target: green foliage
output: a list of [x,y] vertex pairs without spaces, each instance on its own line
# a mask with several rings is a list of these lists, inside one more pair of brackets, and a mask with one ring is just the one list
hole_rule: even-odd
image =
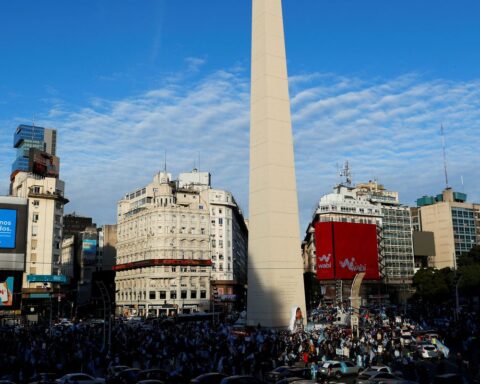
[[415,297],[424,302],[435,304],[445,303],[452,300],[454,296],[455,289],[457,282],[461,294],[464,296],[478,296],[480,293],[480,246],[475,246],[469,252],[462,255],[458,260],[458,268],[456,272],[449,268],[444,268],[440,270],[432,268],[422,268],[413,276],[413,285],[416,289]]
[[436,304],[442,303],[448,301],[453,279],[452,272],[448,267],[441,270],[437,270],[432,268],[421,268],[414,276],[413,281],[413,285],[416,289],[416,296],[423,301]]

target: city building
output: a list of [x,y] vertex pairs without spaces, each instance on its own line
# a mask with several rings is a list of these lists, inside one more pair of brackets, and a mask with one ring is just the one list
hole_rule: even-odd
[[[64,182],[56,178],[39,176],[31,173],[19,172],[15,176],[12,182],[12,196],[28,198],[28,213],[25,272],[23,282],[24,289],[31,288],[44,288],[43,282],[34,277],[35,275],[48,276],[60,274],[60,261],[62,234],[62,219],[64,206],[68,201],[64,196]],[[47,286],[52,282],[46,280]]]
[[[173,181],[171,175],[165,171],[157,173],[150,184],[125,195],[118,203],[115,277],[117,314],[155,316],[210,310],[214,291],[212,282],[222,282],[222,287],[226,301],[236,295],[235,289],[245,284],[247,276],[241,276],[246,270],[246,230],[240,210],[229,192],[210,189],[210,175],[193,170],[190,174],[182,174],[177,181]],[[238,228],[243,230],[243,234],[233,233]],[[240,266],[236,271],[234,266]]]
[[441,269],[446,267],[455,268],[458,257],[467,252],[474,246],[480,243],[480,204],[468,203],[466,194],[454,191],[450,188],[446,188],[441,194],[434,196],[423,196],[417,200],[417,207],[412,210],[413,219],[416,230],[433,232],[434,236],[435,250],[435,256],[430,255],[427,262],[428,266]]
[[13,144],[17,151],[16,157],[12,165],[11,174],[11,178],[15,177],[16,172],[26,172],[31,171],[30,149],[36,149],[54,156],[56,155],[56,138],[57,132],[53,129],[49,129],[32,125],[19,125],[14,134],[14,140]]
[[[340,273],[340,265],[346,265],[353,269],[353,255],[359,267],[358,271],[363,271],[375,257],[376,269],[374,264],[370,264],[373,269],[370,273],[372,284],[377,280],[397,291],[403,290],[405,296],[407,288],[411,285],[414,272],[413,232],[411,216],[409,208],[400,204],[397,192],[388,191],[380,184],[376,182],[360,183],[355,186],[352,185],[348,162],[341,174],[346,177],[345,181],[334,187],[333,193],[322,196],[312,218],[312,222],[308,225],[302,247],[305,272],[312,272],[321,280],[328,276],[328,281],[324,281],[326,288],[339,299],[348,291],[349,283],[345,292],[345,280],[346,273]],[[336,230],[337,237],[333,238],[332,251],[325,251],[325,244],[318,244],[322,236],[318,232],[323,230],[319,224],[328,222],[356,224],[351,226],[344,225]],[[357,238],[356,232],[360,229],[359,225],[374,225],[376,229],[376,240],[373,236],[371,241],[377,243],[368,248],[369,256],[367,257],[361,253],[367,252],[366,247],[368,242],[366,238]],[[350,259],[348,264],[344,259],[340,264],[336,258],[345,256],[335,255],[341,247],[344,251],[346,257]],[[324,262],[328,257],[334,257],[332,264]],[[326,273],[326,266],[332,266],[331,274]],[[324,236],[324,242],[332,241]],[[376,255],[370,249],[376,248]],[[366,278],[370,275],[368,269]]]
[[60,274],[60,263],[62,235],[62,221],[64,205],[69,202],[64,196],[65,184],[59,177],[60,162],[56,155],[56,130],[33,126],[19,125],[15,131],[13,144],[17,152],[15,160],[12,165],[12,171],[10,181],[10,196],[27,199],[28,207],[24,273],[22,279],[22,307],[27,311],[31,321],[38,321],[38,315],[46,316],[49,310],[51,316],[52,306],[51,301],[52,297],[61,300],[61,285],[66,284],[66,277]]

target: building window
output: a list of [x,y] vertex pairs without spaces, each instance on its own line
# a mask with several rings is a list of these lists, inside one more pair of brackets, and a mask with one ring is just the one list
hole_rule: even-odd
[[181,290],[181,299],[186,299],[187,297],[187,291],[185,290]]
[[33,206],[38,207],[40,205],[40,201],[38,200],[33,200]]
[[218,219],[219,225],[223,225],[223,218],[220,218]]
[[166,291],[159,291],[159,298],[162,300],[166,299]]
[[38,222],[39,216],[39,214],[38,213],[34,213],[32,217],[32,222]]
[[205,299],[206,297],[206,290],[201,290],[200,293],[200,297],[201,299]]
[[190,296],[191,299],[196,299],[197,297],[197,292],[196,290],[192,290]]
[[155,300],[156,298],[156,292],[154,291],[150,291],[149,294],[149,299],[151,300]]
[[177,294],[176,291],[172,291],[174,290],[170,291],[170,299],[175,299],[177,298]]
[[176,272],[176,267],[172,267],[171,270],[172,272]]
[[38,232],[38,226],[34,225],[32,227],[32,236],[37,236]]
[[41,190],[41,187],[39,186],[33,186],[33,193],[39,194]]

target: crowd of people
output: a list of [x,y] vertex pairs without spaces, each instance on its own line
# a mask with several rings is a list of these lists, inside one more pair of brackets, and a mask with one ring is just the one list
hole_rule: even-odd
[[[118,322],[112,328],[111,346],[105,342],[103,325],[86,325],[81,323],[52,329],[36,326],[13,329],[9,332],[0,332],[0,372],[16,383],[26,383],[37,374],[43,372],[54,372],[58,375],[74,372],[84,372],[92,375],[105,377],[108,366],[123,365],[144,369],[160,368],[187,380],[205,372],[222,372],[229,375],[240,374],[250,374],[261,378],[269,371],[280,365],[304,364],[315,372],[324,361],[348,358],[360,367],[367,367],[374,364],[386,364],[403,373],[405,378],[424,383],[429,383],[429,374],[423,365],[418,365],[410,347],[402,341],[401,332],[430,327],[425,319],[419,319],[415,322],[396,316],[388,317],[383,314],[365,313],[361,318],[358,333],[341,325],[333,325],[332,319],[328,319],[332,312],[327,311],[323,322],[317,322],[318,326],[311,326],[297,332],[271,330],[262,328],[240,329],[225,322],[213,325],[209,322],[178,323],[174,321],[155,322]],[[455,355],[459,370],[464,370],[467,375],[478,369],[479,357],[479,316],[472,314],[460,317],[456,323],[445,324],[442,334],[445,338],[445,343]],[[437,374],[448,368],[440,362],[436,368]]]

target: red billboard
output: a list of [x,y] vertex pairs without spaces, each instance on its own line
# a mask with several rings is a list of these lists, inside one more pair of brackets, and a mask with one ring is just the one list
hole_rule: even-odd
[[349,223],[345,222],[323,222],[315,224],[315,236],[317,259],[317,278],[321,280],[329,280],[334,279],[349,280],[354,278],[357,273],[361,272],[365,272],[365,279],[370,280],[379,279],[377,236],[376,225],[372,224]]
[[333,251],[333,227],[331,222],[320,222],[315,224],[315,233],[316,255],[317,278],[320,280],[329,280],[335,278]]

